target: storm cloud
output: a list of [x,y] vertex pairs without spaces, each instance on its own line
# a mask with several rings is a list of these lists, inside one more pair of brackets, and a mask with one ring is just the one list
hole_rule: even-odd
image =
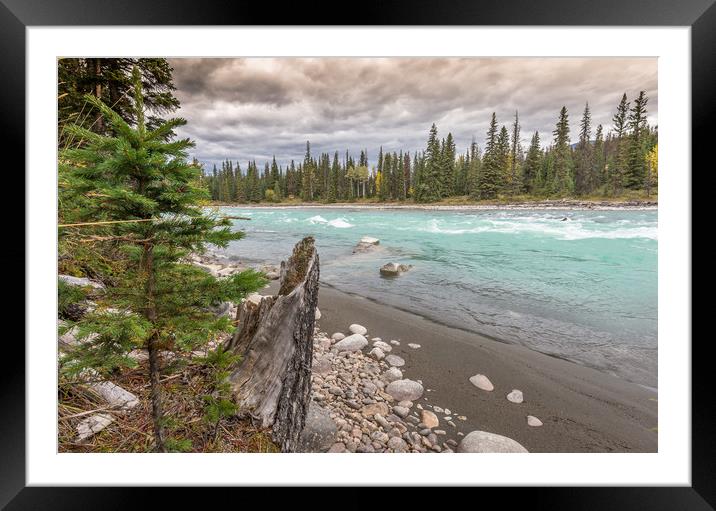
[[423,150],[431,124],[436,123],[441,137],[452,131],[459,151],[464,151],[474,138],[481,148],[492,112],[496,112],[498,123],[508,125],[513,122],[515,111],[519,111],[522,144],[526,147],[533,132],[538,130],[545,146],[549,144],[560,108],[566,105],[569,114],[572,142],[577,140],[580,120],[587,101],[590,107],[593,125],[602,124],[609,131],[616,106],[624,92],[631,101],[644,89],[649,97],[648,118],[650,124],[657,125],[657,58],[238,58],[170,59],[181,107],[178,113],[189,122],[178,134],[195,140],[196,144],[192,154],[209,168],[227,158],[241,163],[243,169],[247,160],[255,160],[261,165],[275,155],[280,164],[303,160],[306,141],[310,140],[313,153],[338,151],[341,156],[348,150],[356,157],[362,149],[367,149],[370,163],[374,164],[380,146],[386,151]]

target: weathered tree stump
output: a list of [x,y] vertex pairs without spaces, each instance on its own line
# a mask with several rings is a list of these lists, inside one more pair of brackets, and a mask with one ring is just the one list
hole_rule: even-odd
[[306,237],[296,245],[290,258],[281,264],[280,289],[277,295],[265,297],[260,300],[245,300],[237,310],[238,328],[226,349],[240,355],[242,359],[232,371],[229,377],[240,412],[260,421],[263,427],[272,426],[274,440],[284,452],[295,452],[304,424],[310,398],[313,338],[319,279],[319,258],[312,237]]

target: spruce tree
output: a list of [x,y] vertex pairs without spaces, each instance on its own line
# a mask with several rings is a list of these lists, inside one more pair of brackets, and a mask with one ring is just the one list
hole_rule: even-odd
[[610,170],[611,189],[614,194],[619,193],[623,185],[623,180],[628,164],[628,142],[627,138],[628,130],[628,120],[629,104],[626,93],[624,93],[617,107],[617,111],[613,118],[613,127],[616,140],[616,156],[613,161],[612,167]]
[[568,114],[565,105],[560,110],[558,122],[553,132],[554,138],[553,171],[554,175],[554,192],[561,196],[570,193],[573,189],[573,182],[571,174],[571,167],[572,161],[569,134]]
[[646,151],[644,145],[647,128],[647,111],[646,107],[648,100],[645,91],[640,91],[639,95],[635,101],[628,118],[628,125],[630,130],[628,156],[626,171],[624,177],[624,187],[631,189],[637,189],[643,187],[646,175],[645,162],[645,155]]
[[133,116],[135,123],[131,125],[100,99],[86,95],[86,100],[102,114],[110,135],[103,136],[76,125],[67,127],[72,134],[87,141],[82,148],[63,150],[60,155],[60,174],[71,185],[62,191],[67,194],[80,194],[87,198],[81,213],[86,221],[112,220],[120,222],[104,228],[101,236],[86,236],[87,241],[113,244],[126,255],[124,271],[115,276],[116,286],[108,287],[102,304],[80,321],[78,337],[86,340],[78,351],[71,354],[76,359],[62,366],[64,370],[79,372],[83,370],[83,361],[96,359],[92,354],[115,353],[118,361],[131,345],[147,347],[149,357],[149,374],[155,449],[161,452],[168,450],[160,378],[159,350],[175,350],[188,353],[232,326],[227,318],[218,318],[207,308],[223,300],[239,301],[249,292],[259,289],[266,281],[258,273],[248,271],[220,281],[195,266],[181,263],[189,253],[204,251],[209,243],[222,247],[242,237],[242,232],[231,232],[229,220],[206,214],[199,206],[206,192],[198,186],[200,169],[186,162],[186,151],[194,144],[188,139],[165,141],[166,135],[187,122],[182,119],[172,119],[150,129],[146,124],[140,71],[136,68],[132,72],[134,81]]
[[539,132],[536,130],[532,137],[523,168],[522,179],[523,185],[523,189],[526,193],[531,194],[535,192],[537,188],[537,183],[542,164],[542,150],[540,144]]
[[515,111],[515,119],[512,126],[511,139],[510,162],[510,193],[514,194],[518,193],[522,190],[521,173],[521,163],[520,159],[522,155],[522,148],[520,142],[520,135],[521,127],[519,123],[519,118],[518,111]]
[[491,199],[495,198],[502,188],[501,160],[498,145],[498,132],[496,114],[493,112],[486,138],[485,149],[482,161],[481,170],[477,182],[477,186],[473,196],[480,199]]
[[575,192],[578,194],[586,194],[592,191],[593,187],[592,179],[593,169],[593,153],[590,140],[591,134],[591,115],[588,103],[586,103],[583,116],[580,122],[580,129],[579,140],[576,151],[575,176]]

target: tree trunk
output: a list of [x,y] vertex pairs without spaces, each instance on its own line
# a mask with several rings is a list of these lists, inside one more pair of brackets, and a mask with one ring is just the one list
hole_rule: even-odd
[[[152,406],[152,416],[156,447],[155,445],[156,452],[166,452],[165,443],[164,430],[162,421],[163,417],[161,389],[159,380],[160,372],[157,343],[158,336],[155,330],[147,341],[147,346],[149,361],[150,395]],[[153,324],[157,321],[156,307],[154,302],[156,293],[155,284],[153,253],[153,245],[145,245],[142,262],[147,276],[145,291],[147,302],[147,307],[145,313],[146,318]]]
[[[101,67],[102,59],[94,59],[95,90],[93,92],[98,99],[102,99]],[[104,133],[104,120],[101,112],[96,119],[96,133]]]
[[259,301],[244,300],[237,313],[239,327],[226,348],[243,357],[232,371],[229,378],[241,413],[252,417],[264,427],[272,426],[274,441],[279,444],[283,452],[295,452],[300,434],[303,429],[310,399],[312,355],[315,314],[318,298],[319,270],[319,259],[312,237],[306,237],[296,245],[290,258],[281,264],[280,290],[277,295],[265,297]]

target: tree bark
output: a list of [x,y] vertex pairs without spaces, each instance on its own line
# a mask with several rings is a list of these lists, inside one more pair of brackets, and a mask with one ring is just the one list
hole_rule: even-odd
[[[155,448],[157,452],[166,452],[163,419],[161,385],[159,381],[160,371],[157,343],[158,337],[156,330],[152,332],[147,342],[147,346],[149,362],[150,394],[152,405],[152,416],[155,439]],[[155,302],[156,287],[155,280],[153,254],[153,246],[148,244],[144,248],[142,263],[147,274],[145,291],[147,300],[146,317],[152,324],[156,324],[157,316]]]
[[306,237],[296,245],[290,258],[281,264],[280,290],[277,295],[265,297],[259,301],[245,300],[238,309],[237,316],[239,327],[225,349],[242,356],[241,360],[232,370],[229,378],[241,414],[250,416],[261,423],[263,427],[272,426],[274,440],[284,452],[294,452],[304,425],[310,399],[312,355],[315,314],[318,298],[319,270],[319,260],[313,237]]

